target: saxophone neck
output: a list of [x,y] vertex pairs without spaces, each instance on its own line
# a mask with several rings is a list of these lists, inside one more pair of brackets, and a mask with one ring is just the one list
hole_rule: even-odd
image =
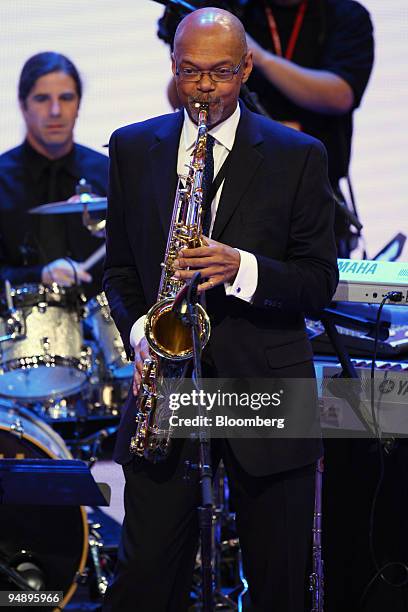
[[197,103],[198,105],[198,126],[199,132],[202,128],[203,129],[207,130],[208,115],[209,111],[209,107],[208,103]]
[[[206,152],[206,146],[208,129],[207,124],[209,108],[208,103],[197,103],[195,105],[198,112],[198,129],[197,136],[192,156],[190,168],[190,178],[197,187],[197,183],[195,179],[197,171],[202,173],[205,164]],[[200,176],[199,182],[201,188],[202,177]]]

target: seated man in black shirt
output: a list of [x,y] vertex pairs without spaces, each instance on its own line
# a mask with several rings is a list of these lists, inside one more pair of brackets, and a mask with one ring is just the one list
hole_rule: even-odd
[[31,208],[44,203],[65,200],[72,196],[80,179],[85,178],[95,194],[106,195],[108,171],[108,160],[106,156],[74,142],[73,132],[81,100],[82,84],[77,69],[69,59],[55,52],[42,52],[28,59],[21,72],[18,90],[21,111],[26,125],[26,137],[22,144],[0,156],[0,281],[9,280],[13,286],[25,283],[50,283],[54,281],[63,286],[69,286],[77,282],[85,282],[88,296],[100,292],[102,268],[101,263],[92,270],[92,276],[80,264],[101,245],[101,240],[93,236],[83,225],[81,214],[45,215],[32,215],[27,212]]

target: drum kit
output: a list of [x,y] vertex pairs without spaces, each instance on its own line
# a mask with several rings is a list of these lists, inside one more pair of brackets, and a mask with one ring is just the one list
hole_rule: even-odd
[[75,288],[68,288],[55,285],[27,284],[10,289],[11,308],[7,307],[7,300],[0,303],[0,396],[32,410],[53,425],[78,417],[84,420],[82,403],[86,403],[86,414],[90,418],[96,415],[103,417],[118,417],[120,404],[132,376],[132,365],[127,362],[122,340],[110,315],[106,298],[103,292],[87,303],[84,295]]
[[[0,459],[48,458],[53,460],[79,458],[91,465],[97,460],[104,440],[116,431],[120,410],[129,388],[134,368],[127,361],[122,341],[110,314],[106,297],[103,292],[88,302],[78,287],[64,287],[57,285],[29,284],[13,287],[6,281],[4,294],[0,301]],[[5,572],[16,571],[34,588],[64,591],[63,608],[75,591],[78,580],[86,574],[88,554],[91,568],[97,579],[99,596],[103,594],[108,582],[99,563],[102,540],[94,525],[89,523],[84,507],[32,506],[28,509],[2,505],[0,523],[8,526],[1,538],[0,555],[0,588],[10,588]],[[60,214],[81,212],[89,227],[89,213],[106,209],[107,199],[81,193],[68,201],[42,205],[29,211],[36,214]],[[88,261],[89,268],[104,255],[104,245]],[[103,222],[96,223],[99,233]]]
[[[46,285],[32,283],[12,288],[6,280],[4,296],[0,303],[0,396],[35,412],[53,426],[78,417],[84,422],[84,404],[86,417],[117,417],[124,391],[132,376],[132,365],[127,362],[122,341],[110,314],[107,300],[103,292],[88,302],[77,286],[63,287],[56,284]],[[77,195],[66,201],[45,204],[28,211],[34,214],[63,214],[80,212],[83,216],[106,209],[107,199],[80,190],[87,186],[82,178],[77,190]],[[105,249],[104,245],[83,264],[88,269],[104,256]],[[100,232],[101,221],[97,221]]]

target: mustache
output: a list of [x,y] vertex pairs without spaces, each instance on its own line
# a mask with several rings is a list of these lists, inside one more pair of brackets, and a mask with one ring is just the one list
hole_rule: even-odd
[[210,96],[212,95],[199,96],[195,95],[188,98],[188,104],[190,115],[194,122],[197,123],[198,119],[198,108],[194,105],[201,104],[208,104],[209,109],[208,116],[208,126],[214,125],[219,122],[222,116],[224,106],[223,101],[220,97]]
[[219,97],[212,96],[208,95],[209,96],[198,96],[190,97],[189,100],[189,104],[197,104],[195,103],[213,105],[220,104],[221,100]]

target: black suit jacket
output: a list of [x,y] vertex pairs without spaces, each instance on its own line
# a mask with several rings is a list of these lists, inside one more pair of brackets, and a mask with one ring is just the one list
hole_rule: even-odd
[[[334,206],[327,175],[326,153],[320,142],[241,108],[241,116],[222,193],[212,236],[216,240],[253,253],[258,262],[258,283],[252,305],[226,295],[221,286],[207,292],[207,309],[212,322],[211,352],[218,376],[226,378],[253,377],[313,377],[311,346],[305,332],[304,313],[318,311],[330,302],[338,280],[333,227]],[[160,266],[165,249],[177,179],[176,171],[179,140],[184,114],[176,113],[119,129],[112,136],[110,146],[110,184],[107,229],[107,250],[104,284],[113,316],[130,356],[129,334],[133,323],[156,301],[160,275]],[[315,460],[321,451],[318,440],[262,440],[255,444],[250,440],[231,440],[231,445],[238,459],[248,471],[257,475],[276,472],[306,464]],[[123,415],[115,455],[119,462],[126,463],[131,457],[128,451],[129,438],[134,432],[135,403],[130,396]]]

